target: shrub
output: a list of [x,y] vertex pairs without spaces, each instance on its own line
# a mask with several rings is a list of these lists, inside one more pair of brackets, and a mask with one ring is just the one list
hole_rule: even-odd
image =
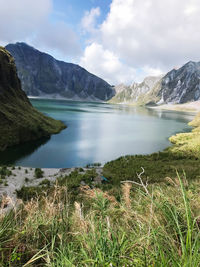
[[47,179],[43,179],[45,180],[41,181],[39,185],[43,185],[50,186],[51,184],[51,182]]
[[29,178],[25,177],[25,181],[26,183],[29,182]]
[[9,168],[8,170],[6,166],[4,166],[0,168],[0,175],[4,176],[8,176],[12,175],[12,171],[9,170]]
[[40,168],[36,168],[35,171],[35,177],[38,178],[42,178],[43,177],[43,173],[44,173]]

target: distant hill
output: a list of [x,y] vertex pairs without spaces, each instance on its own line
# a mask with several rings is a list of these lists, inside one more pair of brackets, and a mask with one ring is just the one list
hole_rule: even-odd
[[100,78],[90,73],[83,68],[77,65],[60,61],[45,53],[43,53],[24,43],[8,44],[5,48],[11,53],[15,60],[19,77],[22,84],[22,88],[28,96],[36,96],[47,97],[64,98],[76,100],[107,101],[115,94],[113,87]]
[[160,103],[185,103],[191,101],[196,101],[200,99],[200,62],[194,62],[190,61],[180,68],[176,70],[174,69],[169,72],[163,77],[160,90],[159,89],[158,95],[160,99]]
[[146,77],[142,83],[134,83],[130,86],[120,85],[115,87],[116,91],[116,95],[109,102],[120,103],[124,103],[147,104],[166,104],[171,103],[176,104],[196,101],[200,99],[200,62],[194,62],[190,61],[180,68],[176,70],[174,69],[169,72],[165,75],[156,77]]
[[63,123],[50,118],[37,111],[31,104],[28,99],[26,95],[21,88],[21,84],[19,79],[17,75],[16,69],[13,57],[2,47],[0,47],[0,150],[5,150],[9,146],[10,146],[26,142],[32,140],[38,139],[42,137],[48,137],[52,134],[57,133],[65,127]]
[[150,77],[146,77],[141,83],[134,83],[130,86],[126,86],[122,84],[115,87],[116,93],[116,94],[110,101],[110,102],[115,103],[130,103],[145,104],[151,101],[155,100],[153,93],[154,88],[159,87],[160,81],[162,77],[162,76],[155,77],[151,76]]

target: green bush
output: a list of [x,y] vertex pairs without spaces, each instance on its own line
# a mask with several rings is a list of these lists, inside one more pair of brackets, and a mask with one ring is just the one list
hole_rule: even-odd
[[12,175],[12,171],[11,171],[5,166],[4,166],[0,168],[0,175],[4,176],[8,176]]
[[50,186],[51,184],[51,182],[47,179],[43,179],[45,180],[41,181],[39,185],[43,185]]
[[36,168],[34,174],[35,172],[35,177],[38,178],[42,178],[44,173],[40,168]]

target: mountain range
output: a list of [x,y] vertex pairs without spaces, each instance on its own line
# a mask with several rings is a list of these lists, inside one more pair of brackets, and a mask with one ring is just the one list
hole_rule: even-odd
[[92,101],[108,101],[112,103],[123,103],[145,105],[149,105],[174,103],[183,103],[195,101],[200,99],[200,62],[194,62],[190,61],[178,69],[173,69],[166,74],[155,77],[151,76],[146,78],[140,83],[133,82],[130,86],[121,84],[114,87],[109,84],[100,78],[90,73],[83,68],[75,64],[59,61],[47,54],[43,53],[24,43],[8,44],[5,48],[11,53],[15,60],[19,77],[22,84],[22,88],[28,96],[34,96],[56,98],[63,98],[75,100]]
[[115,93],[114,88],[105,81],[98,77],[90,73],[86,70],[78,65],[57,60],[51,56],[45,53],[43,53],[30,46],[25,43],[18,43],[14,44],[10,44],[5,47],[11,54],[14,58],[16,63],[18,74],[22,84],[22,88],[28,96],[50,97],[55,98],[65,98],[74,100],[97,101],[106,101],[113,97]]
[[109,101],[116,103],[135,103],[143,105],[154,104],[177,104],[196,101],[200,99],[200,62],[194,62],[190,61],[178,69],[174,69],[169,72],[165,75],[160,76],[156,77],[146,77],[142,83],[134,83],[130,86],[122,85],[116,87],[116,95]]

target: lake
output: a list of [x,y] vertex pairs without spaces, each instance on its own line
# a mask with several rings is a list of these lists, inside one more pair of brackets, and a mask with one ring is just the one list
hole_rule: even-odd
[[113,160],[123,155],[132,154],[146,154],[154,152],[161,151],[171,144],[167,139],[172,135],[178,132],[185,132],[192,129],[186,124],[193,119],[193,114],[180,112],[159,110],[137,107],[122,105],[116,105],[100,103],[82,102],[77,102],[62,100],[31,99],[31,103],[40,111],[56,119],[63,121],[68,127],[60,133],[56,135],[52,135],[50,139],[44,139],[10,148],[0,154],[0,163],[33,167],[60,168],[78,166],[85,166],[86,164],[98,162],[104,163],[108,161]]

